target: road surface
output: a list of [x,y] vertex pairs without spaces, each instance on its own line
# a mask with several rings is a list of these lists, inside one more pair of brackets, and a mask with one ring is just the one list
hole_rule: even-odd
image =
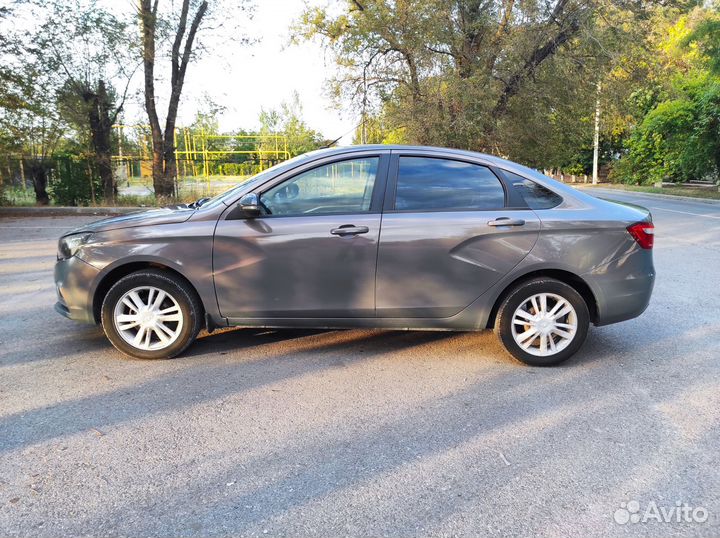
[[[720,220],[720,206],[613,192],[606,195],[650,207],[655,218],[657,283],[651,305],[641,318],[612,326],[591,329],[585,348],[560,368],[527,368],[503,354],[492,333],[399,332],[387,331],[236,330],[204,337],[179,359],[147,362],[120,357],[96,327],[77,324],[54,314],[52,272],[57,236],[86,221],[88,217],[0,218],[0,535],[5,536],[399,536],[720,536]],[[693,522],[675,521],[677,503],[696,509]],[[658,522],[661,508],[672,521]]]

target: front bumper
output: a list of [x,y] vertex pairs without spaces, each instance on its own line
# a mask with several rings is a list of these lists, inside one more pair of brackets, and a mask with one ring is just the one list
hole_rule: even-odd
[[57,261],[54,271],[54,277],[58,301],[54,307],[57,312],[70,319],[90,323],[96,323],[93,311],[93,292],[99,270],[80,259],[74,256],[68,259]]

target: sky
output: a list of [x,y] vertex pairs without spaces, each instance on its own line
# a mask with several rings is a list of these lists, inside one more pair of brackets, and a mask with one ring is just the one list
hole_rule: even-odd
[[[334,66],[332,59],[319,43],[305,42],[299,45],[290,44],[290,26],[299,16],[306,4],[305,0],[256,0],[252,21],[240,24],[256,42],[249,45],[233,41],[223,42],[209,41],[210,48],[194,63],[189,64],[179,115],[179,126],[192,122],[199,104],[205,101],[204,96],[208,96],[225,110],[220,117],[220,127],[223,132],[242,128],[251,129],[259,126],[258,117],[261,109],[276,108],[284,101],[290,101],[295,90],[303,107],[303,117],[308,125],[331,140],[346,134],[340,143],[350,143],[353,129],[360,122],[349,110],[341,111],[334,108],[328,90],[328,80],[333,76]],[[126,106],[126,123],[145,120],[142,104],[138,98]],[[170,69],[166,60],[156,66],[156,73],[161,76]],[[309,5],[327,5],[329,0],[308,0]],[[138,71],[135,82],[139,90],[143,75]],[[166,85],[160,80],[159,92],[168,93]]]

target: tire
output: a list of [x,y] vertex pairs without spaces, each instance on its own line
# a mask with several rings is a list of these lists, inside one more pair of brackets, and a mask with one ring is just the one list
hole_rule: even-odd
[[[171,273],[153,269],[148,269],[132,273],[122,278],[111,287],[103,301],[101,313],[102,326],[107,337],[116,349],[129,356],[142,359],[164,359],[171,358],[183,352],[195,339],[201,328],[201,321],[203,317],[203,308],[197,293],[186,281]],[[142,336],[137,336],[143,330]]]
[[[507,352],[515,358],[531,366],[549,366],[556,365],[566,360],[578,351],[586,339],[589,323],[589,311],[583,297],[571,286],[555,279],[544,277],[540,277],[520,283],[509,292],[499,308],[495,323],[495,331]],[[538,312],[545,313],[538,318]]]

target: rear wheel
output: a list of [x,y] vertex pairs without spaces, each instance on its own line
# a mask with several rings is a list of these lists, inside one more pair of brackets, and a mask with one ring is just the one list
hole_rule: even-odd
[[180,353],[192,343],[201,328],[202,306],[193,289],[183,280],[172,274],[158,270],[143,270],[125,276],[112,286],[103,302],[101,314],[103,328],[108,338],[115,347],[122,352],[133,357],[147,359],[170,358]]
[[571,286],[555,279],[541,277],[518,284],[507,296],[500,307],[496,320],[495,331],[507,351],[514,357],[527,364],[535,366],[551,366],[567,360],[581,347],[586,337],[589,324],[589,314],[587,305],[581,295]]

